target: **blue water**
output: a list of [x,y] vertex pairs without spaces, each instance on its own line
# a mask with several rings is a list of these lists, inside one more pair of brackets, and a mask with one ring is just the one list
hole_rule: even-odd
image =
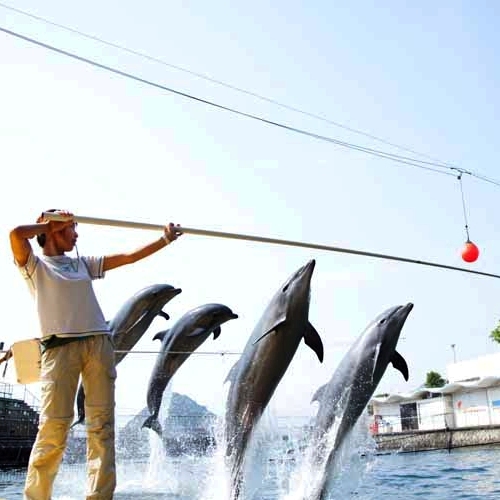
[[459,499],[500,499],[500,446],[455,449],[450,452],[439,451],[377,456],[373,461],[371,470],[366,473],[362,484],[356,491],[356,498],[369,499],[400,499],[425,498],[438,500]]
[[[384,455],[359,454],[359,450],[353,451],[337,473],[331,488],[331,498],[340,499],[349,498],[363,500],[429,499],[433,500],[468,499],[500,499],[500,446],[490,446],[442,451]],[[119,500],[186,500],[190,499],[223,500],[228,495],[221,456],[170,458],[152,454],[149,461],[138,462],[132,461],[118,463],[118,485],[115,498]],[[299,460],[288,457],[274,459],[265,454],[267,459],[255,466],[249,478],[250,489],[247,498],[254,500],[279,500],[303,498],[299,490],[293,486],[299,472],[306,481],[315,471],[306,471]],[[55,483],[54,500],[79,500],[84,498],[85,466],[63,464]],[[0,499],[22,500],[22,489],[25,471],[0,471]]]

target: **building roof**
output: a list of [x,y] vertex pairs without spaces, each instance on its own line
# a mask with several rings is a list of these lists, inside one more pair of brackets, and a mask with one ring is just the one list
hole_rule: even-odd
[[439,388],[433,388],[419,387],[412,391],[404,393],[390,394],[383,396],[373,397],[370,402],[381,403],[396,403],[406,401],[423,399],[427,393],[442,394],[451,394],[459,391],[490,387],[500,385],[500,376],[487,376],[483,377],[479,377],[474,380],[449,383]]

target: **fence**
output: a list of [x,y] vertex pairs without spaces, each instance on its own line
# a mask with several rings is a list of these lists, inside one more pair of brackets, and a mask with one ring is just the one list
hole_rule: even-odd
[[500,408],[491,406],[487,407],[475,407],[431,414],[404,417],[375,415],[371,420],[369,427],[372,434],[380,434],[395,433],[416,430],[434,430],[450,428],[457,428],[476,427],[492,425],[500,425]]
[[18,399],[23,401],[29,406],[36,411],[39,411],[40,402],[38,398],[24,385],[16,384],[11,384],[3,382],[0,382],[0,398],[11,399]]

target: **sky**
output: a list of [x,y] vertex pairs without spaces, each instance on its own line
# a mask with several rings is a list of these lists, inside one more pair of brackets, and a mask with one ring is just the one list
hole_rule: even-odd
[[[189,227],[316,243],[434,262],[497,274],[500,270],[500,222],[497,215],[500,186],[464,173],[462,180],[470,238],[480,247],[480,259],[469,265],[459,256],[466,237],[460,185],[455,171],[446,175],[387,160],[257,121],[100,69],[0,32],[0,144],[2,175],[0,259],[3,326],[0,340],[7,344],[38,335],[32,299],[12,260],[7,233],[16,225],[31,223],[45,208],[66,208],[77,215],[163,224],[170,221]],[[444,162],[498,181],[499,37],[496,27],[500,7],[495,2],[424,1],[411,6],[397,1],[233,3],[229,2],[89,1],[79,5],[55,0],[0,2],[0,27],[189,95],[327,137],[414,158]],[[325,344],[324,363],[302,342],[269,405],[279,416],[309,416],[318,408],[310,402],[315,390],[329,380],[345,352],[372,319],[390,306],[412,302],[415,306],[404,327],[398,349],[410,367],[408,383],[390,365],[376,392],[407,392],[422,384],[430,369],[445,374],[455,355],[458,361],[499,351],[488,335],[500,319],[500,282],[497,278],[347,254],[185,234],[171,246],[138,263],[111,271],[94,285],[104,312],[109,319],[132,294],[152,283],[170,283],[184,291],[164,308],[172,319],[157,318],[135,348],[117,368],[117,413],[132,414],[145,406],[147,384],[159,345],[151,338],[193,307],[212,302],[224,303],[240,316],[223,326],[220,338],[208,340],[191,356],[175,375],[171,388],[222,415],[228,386],[224,381],[232,365],[240,353],[273,294],[292,273],[311,258],[316,258],[309,317]],[[131,250],[160,236],[156,232],[79,224],[79,254],[98,255]],[[128,52],[60,28],[58,24],[126,48]],[[50,21],[53,25],[6,8],[5,4]],[[14,380],[11,367],[5,378]]]

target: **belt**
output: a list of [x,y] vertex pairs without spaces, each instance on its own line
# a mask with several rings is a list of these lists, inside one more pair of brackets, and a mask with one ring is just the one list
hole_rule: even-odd
[[41,352],[43,353],[47,350],[53,348],[65,345],[72,342],[79,341],[93,336],[95,335],[82,336],[60,337],[53,335],[46,339],[41,341]]

